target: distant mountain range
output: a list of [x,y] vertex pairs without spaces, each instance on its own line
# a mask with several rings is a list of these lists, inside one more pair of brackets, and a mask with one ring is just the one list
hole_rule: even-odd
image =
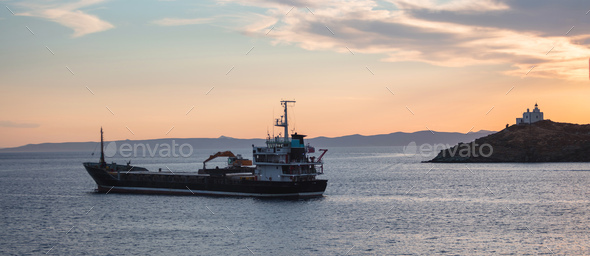
[[[467,134],[452,132],[440,132],[422,131],[411,133],[398,132],[387,134],[366,136],[358,134],[332,138],[326,137],[319,137],[308,139],[309,143],[317,148],[328,147],[389,146],[405,146],[414,141],[418,146],[425,143],[436,144],[440,143],[452,145],[462,142],[469,142],[481,137],[494,133],[493,131],[482,130],[477,132],[471,132]],[[137,144],[142,144],[154,146],[158,144],[171,144],[181,145],[186,143],[190,145],[195,149],[203,149],[230,150],[234,148],[247,148],[253,145],[265,145],[265,139],[240,139],[222,136],[218,138],[179,138],[163,139],[141,140],[125,140],[115,141],[117,145],[122,145],[122,143]],[[1,152],[92,152],[97,150],[99,142],[66,142],[64,143],[52,143],[30,144],[18,147],[0,149]],[[105,145],[111,141],[105,141]]]

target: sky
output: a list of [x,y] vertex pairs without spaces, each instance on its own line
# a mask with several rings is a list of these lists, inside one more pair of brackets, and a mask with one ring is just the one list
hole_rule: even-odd
[[367,135],[428,130],[440,132],[500,131],[537,102],[548,120],[585,124],[590,123],[590,90],[589,69],[590,47],[590,1],[520,0],[455,0],[321,1],[253,0],[224,1],[107,1],[103,0],[53,1],[19,1],[1,1],[0,18],[0,148],[47,142],[98,141],[100,127],[104,127],[106,140],[207,137],[262,138],[273,131],[273,119],[281,115],[280,99],[297,100],[289,113],[292,130],[312,137],[325,136],[331,137],[355,134]]

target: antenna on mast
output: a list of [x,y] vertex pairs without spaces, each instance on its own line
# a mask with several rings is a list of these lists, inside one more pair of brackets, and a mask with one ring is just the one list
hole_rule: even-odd
[[104,156],[104,144],[103,135],[103,131],[102,126],[100,131],[101,135],[101,141],[100,143],[101,147],[101,151],[100,162],[99,162],[101,167],[105,167],[106,165],[105,159]]
[[284,108],[284,115],[282,115],[280,119],[275,119],[275,126],[284,127],[284,142],[288,142],[289,133],[288,126],[288,103],[294,103],[297,101],[291,100],[281,100],[281,104]]
[[[273,140],[275,138],[275,134],[274,123],[273,126],[273,138],[272,136]],[[274,120],[274,108],[273,106],[273,112],[272,117]]]
[[291,133],[294,133],[297,128],[297,126],[295,110],[294,106],[292,106],[291,111],[291,113],[293,117],[293,119],[292,119],[294,124],[292,130],[291,128]]

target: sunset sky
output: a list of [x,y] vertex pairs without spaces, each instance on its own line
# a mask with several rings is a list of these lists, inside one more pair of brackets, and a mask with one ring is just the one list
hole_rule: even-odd
[[107,140],[208,137],[263,138],[281,112],[280,99],[296,99],[290,120],[296,130],[311,137],[359,134],[367,135],[426,130],[456,132],[503,129],[537,102],[547,118],[558,122],[590,123],[590,88],[589,73],[590,43],[590,1],[520,0],[489,0],[289,1],[278,0],[200,1],[27,1],[1,1],[0,18],[0,147],[13,147],[31,143],[96,141],[102,125]]

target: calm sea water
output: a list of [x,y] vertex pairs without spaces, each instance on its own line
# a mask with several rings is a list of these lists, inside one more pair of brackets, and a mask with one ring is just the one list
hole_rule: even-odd
[[[98,160],[89,153],[0,153],[0,254],[11,255],[220,255],[464,255],[524,255],[551,254],[590,255],[590,192],[590,163],[508,164],[440,164],[420,163],[421,156],[408,157],[398,148],[379,147],[375,148],[331,148],[325,158],[327,173],[321,177],[329,180],[325,196],[317,199],[293,200],[192,196],[98,194],[94,192],[96,185],[83,168],[82,162]],[[197,170],[210,151],[197,151],[192,158],[134,158],[131,163],[155,170],[168,167],[174,171]],[[239,152],[250,158],[249,148]],[[122,164],[124,159],[114,159]]]

